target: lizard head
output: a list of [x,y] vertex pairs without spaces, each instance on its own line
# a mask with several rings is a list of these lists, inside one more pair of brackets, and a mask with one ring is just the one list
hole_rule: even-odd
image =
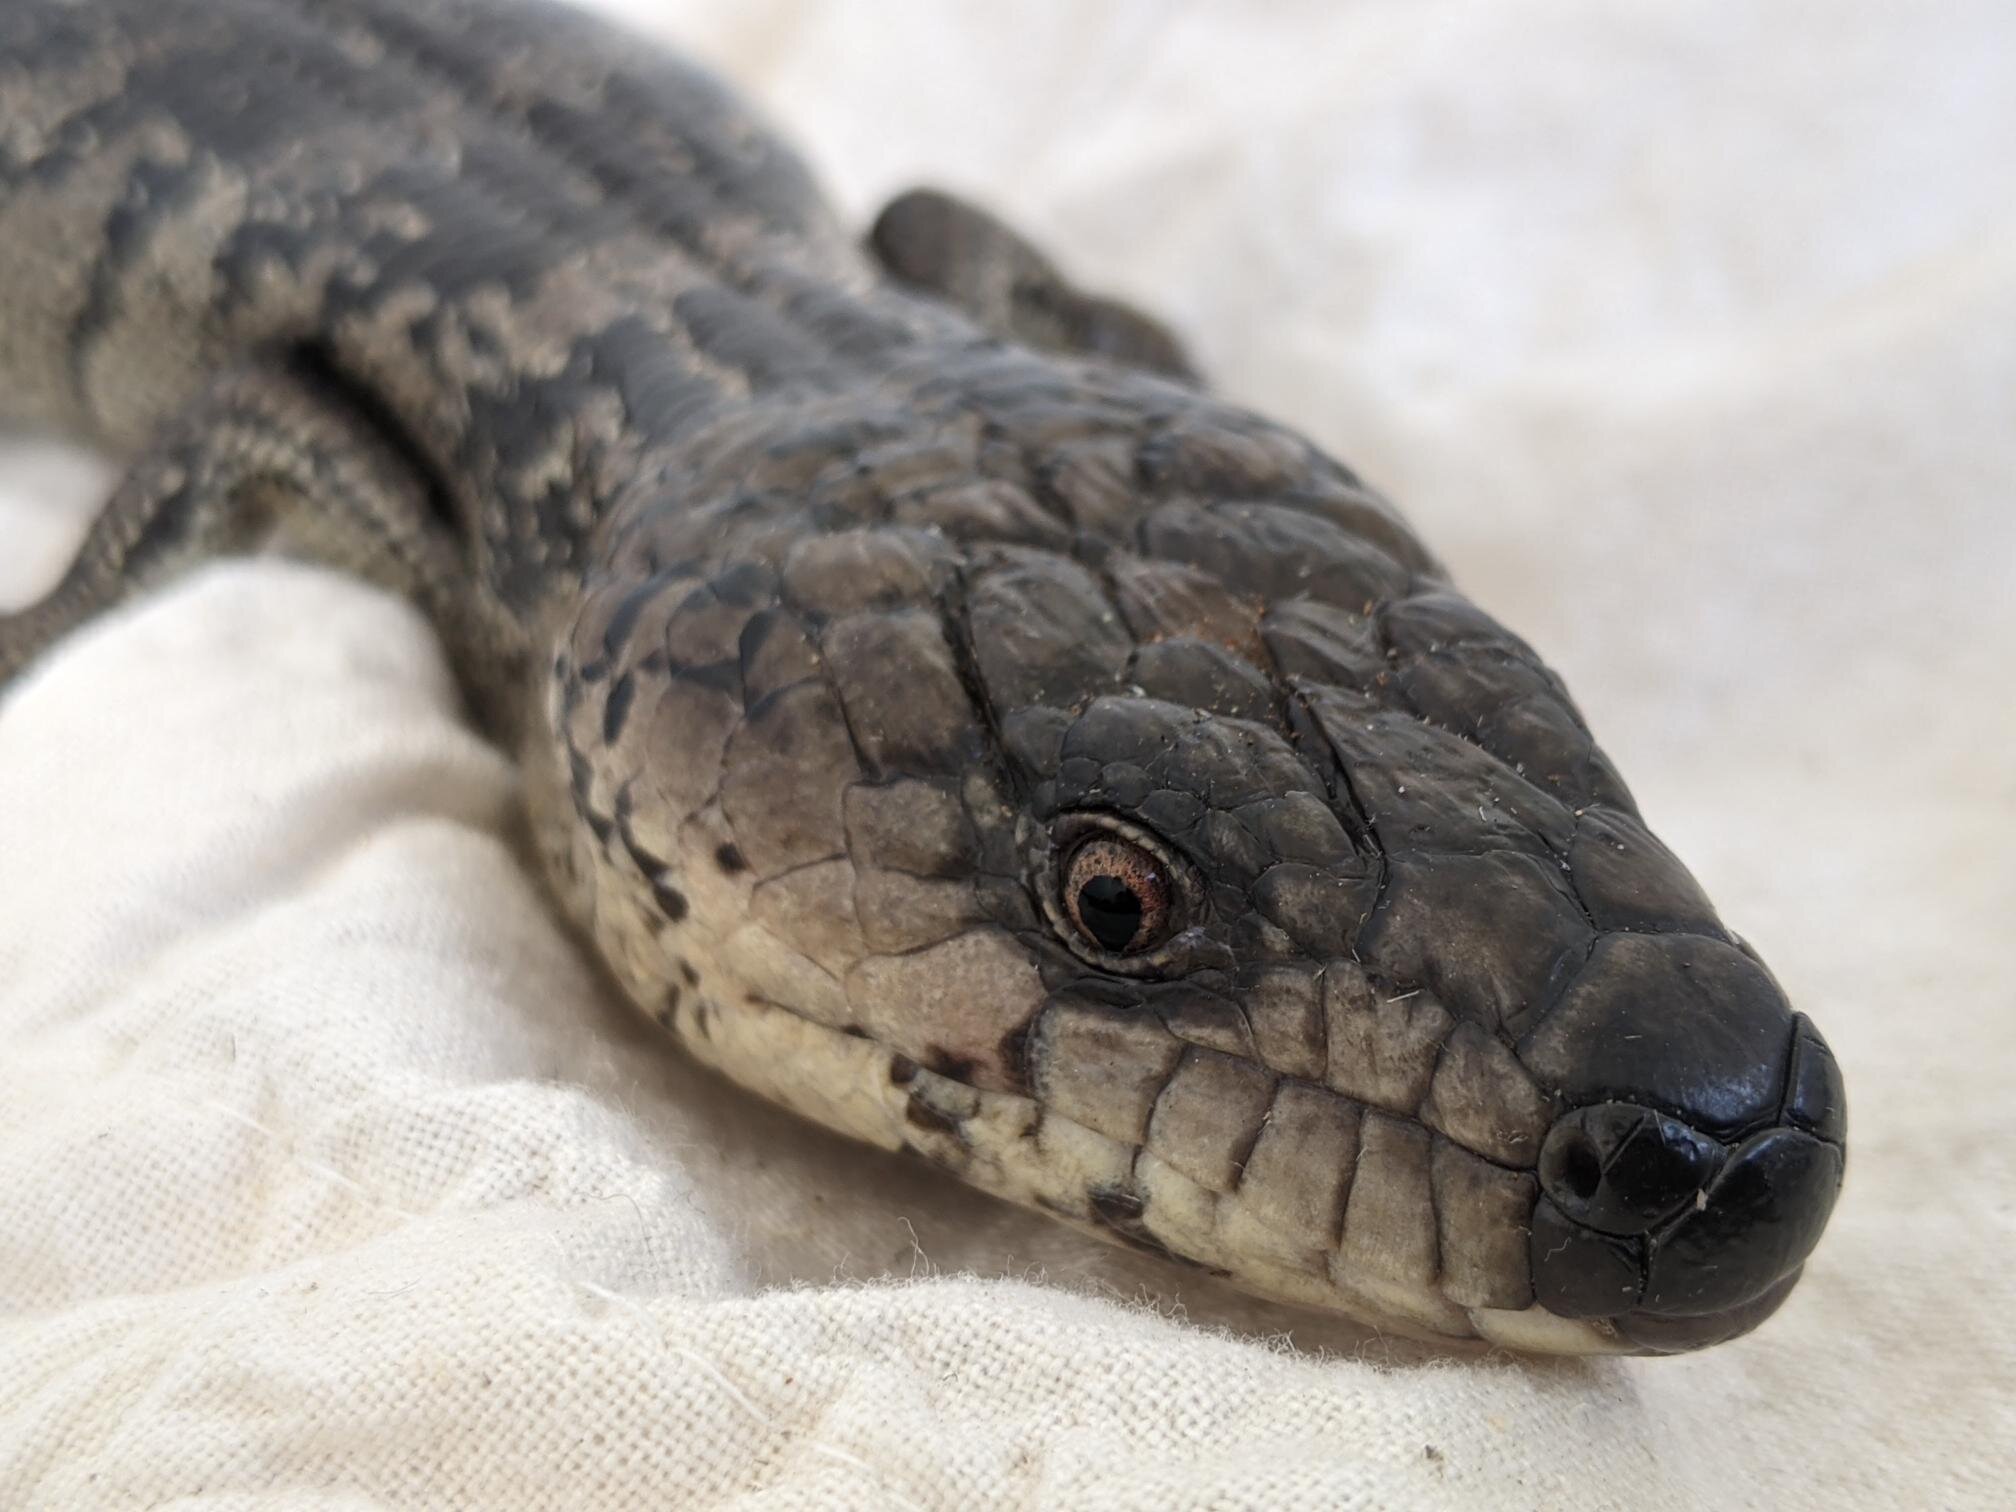
[[977,427],[965,408],[809,417],[801,444],[723,445],[687,485],[695,504],[612,525],[605,563],[557,654],[549,713],[565,756],[548,773],[557,873],[629,992],[707,1063],[845,1133],[922,1153],[985,1188],[1274,1295],[1419,1333],[1561,1352],[1687,1350],[1751,1328],[1784,1298],[1829,1214],[1842,1173],[1842,1085],[1825,1044],[1646,826],[1558,680],[1527,646],[1461,597],[1378,498],[1299,439],[1182,388],[1077,372],[1064,436],[1041,431],[1027,386]]

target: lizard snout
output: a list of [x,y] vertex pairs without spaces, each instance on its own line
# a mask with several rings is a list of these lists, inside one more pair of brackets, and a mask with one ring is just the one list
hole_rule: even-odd
[[1658,1108],[1609,1100],[1575,1109],[1557,1119],[1542,1146],[1530,1252],[1537,1298],[1560,1315],[1608,1320],[1624,1340],[1664,1353],[1701,1347],[1753,1329],[1788,1296],[1833,1209],[1842,1177],[1845,1110],[1831,1054],[1804,1017],[1797,1019],[1786,1091],[1770,1127],[1738,1137],[1717,1138]]

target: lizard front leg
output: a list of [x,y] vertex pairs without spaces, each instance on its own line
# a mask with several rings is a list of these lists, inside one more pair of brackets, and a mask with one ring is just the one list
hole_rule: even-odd
[[472,620],[463,558],[449,526],[434,507],[427,482],[386,437],[333,387],[291,364],[234,368],[221,373],[133,465],[89,530],[72,564],[47,596],[16,613],[0,615],[0,685],[5,683],[62,636],[111,605],[202,559],[271,547],[343,568],[418,600],[483,681],[481,648],[496,645]]
[[920,189],[901,194],[880,212],[869,234],[869,249],[895,279],[948,301],[995,334],[1041,350],[1078,355],[1093,355],[1192,382],[1197,376],[1180,341],[1162,323],[1123,302],[1079,289],[1033,244],[985,210],[943,191]]

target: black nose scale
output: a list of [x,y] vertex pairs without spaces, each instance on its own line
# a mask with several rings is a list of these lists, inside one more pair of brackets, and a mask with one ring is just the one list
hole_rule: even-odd
[[[1757,1074],[1755,1055],[1719,1068],[1711,1055],[1680,1070],[1676,1084],[1690,1091],[1707,1090],[1692,1120],[1648,1101],[1607,1098],[1573,1107],[1557,1120],[1542,1146],[1531,1250],[1538,1301],[1564,1316],[1612,1319],[1625,1338],[1659,1350],[1699,1347],[1754,1327],[1784,1299],[1831,1213],[1842,1175],[1845,1103],[1835,1058],[1809,1021],[1782,1008],[1774,990],[1737,1003],[1704,1043],[1735,1050],[1782,1022],[1783,1053],[1771,1058],[1780,1092],[1761,1127],[1704,1131],[1728,1116],[1732,1084],[1744,1099]],[[1613,1024],[1630,1019],[1629,1007],[1603,1015]],[[1611,1057],[1611,1066],[1637,1058],[1626,1048]]]
[[1678,1119],[1632,1102],[1605,1102],[1578,1109],[1558,1119],[1542,1147],[1539,1172],[1543,1190],[1568,1219],[1607,1234],[1624,1237],[1646,1233],[1698,1200],[1727,1158],[1724,1146]]

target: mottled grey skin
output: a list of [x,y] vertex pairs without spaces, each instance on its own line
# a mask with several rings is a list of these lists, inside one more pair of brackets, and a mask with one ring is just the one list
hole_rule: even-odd
[[[1650,833],[1554,674],[1460,594],[1385,501],[1304,439],[1204,392],[1153,321],[1068,286],[1045,260],[982,215],[933,195],[899,201],[864,245],[835,224],[798,162],[713,81],[569,11],[429,0],[9,0],[0,31],[0,410],[128,454],[136,465],[61,587],[0,627],[0,679],[111,599],[196,556],[279,540],[415,595],[437,618],[485,723],[523,754],[531,811],[555,892],[637,1003],[701,1060],[846,1134],[919,1152],[989,1189],[1269,1293],[1428,1335],[1569,1352],[1689,1349],[1753,1327],[1787,1293],[1830,1210],[1842,1169],[1842,1087],[1825,1045]],[[1084,930],[1061,876],[1090,836],[1152,861],[1168,887],[1167,936],[1115,955]]]

